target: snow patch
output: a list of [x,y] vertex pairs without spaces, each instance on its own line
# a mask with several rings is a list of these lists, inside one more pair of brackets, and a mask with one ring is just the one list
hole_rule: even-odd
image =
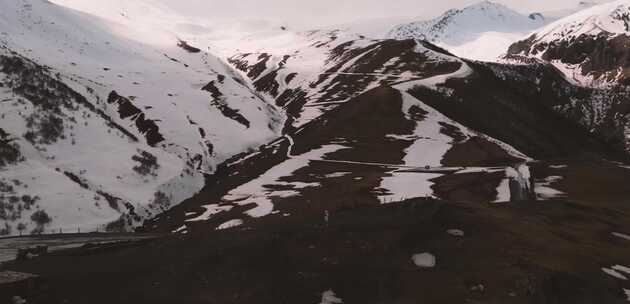
[[233,207],[231,206],[215,204],[211,204],[202,206],[206,210],[200,215],[196,217],[191,219],[187,219],[186,222],[190,222],[205,221],[209,219],[214,215],[219,213],[228,211],[232,209]]
[[182,226],[172,231],[172,233],[183,233],[187,232],[186,229],[187,231],[187,226],[185,225]]
[[333,290],[328,290],[322,293],[322,298],[320,304],[339,304],[343,303],[343,300],[340,298],[338,298]]
[[628,280],[628,278],[619,272],[613,269],[609,268],[601,268],[603,272],[607,274],[608,275],[621,280]]
[[611,234],[616,237],[626,240],[630,241],[630,235],[625,234],[617,232],[612,232]]
[[561,176],[549,176],[542,180],[535,182],[535,192],[538,199],[545,200],[566,196],[566,193],[553,188],[550,186],[554,183],[561,181],[564,178]]
[[457,229],[451,229],[447,230],[447,233],[452,236],[459,237],[463,237],[465,236],[465,232],[463,230]]
[[233,219],[222,224],[217,227],[216,230],[223,230],[233,228],[241,225],[244,223],[243,220],[239,219]]
[[436,258],[433,254],[429,253],[422,253],[420,254],[416,254],[412,256],[412,260],[415,265],[421,268],[432,268],[436,266]]
[[338,172],[334,173],[328,174],[323,177],[327,178],[337,178],[346,176],[351,174],[353,173],[347,172]]
[[630,274],[630,268],[626,266],[620,265],[615,265],[611,267],[611,268],[616,271],[625,273],[626,274]]
[[552,165],[548,167],[551,167],[549,168],[556,169],[563,169],[569,167],[566,165]]
[[383,189],[387,192],[378,197],[384,202],[390,202],[401,201],[413,198],[434,197],[434,192],[432,187],[435,183],[430,180],[442,176],[441,174],[425,173],[403,172],[393,171],[384,176],[379,187],[381,189]]
[[299,192],[291,190],[272,190],[271,187],[276,186],[286,186],[296,189],[317,186],[320,184],[289,183],[280,180],[281,178],[290,176],[296,171],[304,167],[308,166],[311,160],[317,160],[321,159],[326,155],[346,148],[345,146],[337,145],[326,145],[318,149],[313,150],[298,156],[294,156],[275,166],[257,178],[230,191],[227,195],[222,198],[223,202],[242,206],[252,204],[257,206],[247,211],[246,214],[252,217],[262,217],[268,215],[273,212],[273,203],[272,199],[275,197],[281,197],[285,198],[299,195]]

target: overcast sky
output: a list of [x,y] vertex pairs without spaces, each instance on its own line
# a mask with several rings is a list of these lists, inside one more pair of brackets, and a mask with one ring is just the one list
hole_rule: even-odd
[[[432,17],[440,14],[449,8],[462,7],[480,1],[478,0],[330,0],[158,0],[167,5],[188,14],[210,17],[237,18],[251,18],[260,17],[265,19],[269,18],[291,22],[320,23],[342,23],[359,19],[401,16],[414,17]],[[525,13],[544,11],[551,11],[578,6],[579,0],[495,0],[518,11]],[[592,0],[601,2],[606,0]]]
[[[315,26],[347,23],[367,19],[399,17],[412,17],[422,19],[426,19],[437,16],[451,8],[461,8],[481,0],[331,0],[51,0],[54,2],[89,11],[96,12],[103,6],[129,5],[157,2],[182,14],[207,19],[269,19],[296,25]],[[546,12],[578,7],[580,1],[605,2],[610,0],[494,0],[522,13]]]

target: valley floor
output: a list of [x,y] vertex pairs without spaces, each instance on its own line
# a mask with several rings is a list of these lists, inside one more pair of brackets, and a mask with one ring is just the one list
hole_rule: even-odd
[[171,236],[135,242],[85,247],[58,252],[23,262],[6,263],[0,269],[38,274],[41,278],[28,289],[4,291],[7,299],[18,293],[30,303],[341,303],[452,303],[626,303],[630,285],[627,280],[630,263],[629,208],[616,199],[595,201],[558,199],[541,202],[529,201],[502,204],[458,203],[432,199],[417,199],[380,206],[360,206],[337,211],[329,215],[311,213],[282,218],[264,217],[250,227]]

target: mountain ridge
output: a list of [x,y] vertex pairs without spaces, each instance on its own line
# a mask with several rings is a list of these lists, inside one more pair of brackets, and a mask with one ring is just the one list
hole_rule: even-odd
[[[77,229],[130,229],[142,223],[147,230],[179,231],[192,216],[216,215],[227,222],[250,220],[242,217],[252,199],[240,201],[244,192],[260,192],[265,211],[273,204],[272,193],[293,201],[305,191],[312,195],[318,191],[314,180],[287,181],[276,166],[299,173],[314,168],[289,156],[297,152],[322,162],[330,155],[329,163],[352,165],[360,163],[429,167],[423,176],[423,194],[452,198],[451,188],[477,175],[485,176],[483,193],[464,192],[476,199],[505,200],[511,195],[504,170],[513,175],[527,175],[518,162],[551,157],[607,157],[621,160],[628,143],[627,91],[576,87],[565,82],[551,66],[538,63],[526,66],[493,65],[460,58],[444,48],[422,40],[373,39],[342,30],[295,31],[285,27],[264,27],[232,37],[216,40],[217,32],[175,32],[161,27],[146,42],[134,33],[116,34],[123,25],[65,9],[37,0],[6,3],[3,18],[9,25],[2,36],[1,95],[3,113],[0,124],[4,188],[5,233],[30,232]],[[400,174],[383,170],[356,177],[368,178],[366,202],[408,195],[397,193],[409,180],[401,179]],[[386,137],[376,139],[328,118],[351,121],[351,113],[359,113],[376,126],[383,124],[366,109],[354,104],[360,99],[391,114],[391,127],[364,127]],[[310,130],[314,138],[301,139],[304,130],[327,129],[328,122],[349,133],[334,139]],[[381,154],[388,159],[369,158],[366,148],[381,150],[391,144],[394,149]],[[500,166],[485,174],[463,170],[462,166]],[[254,180],[267,171],[273,190]],[[488,89],[482,94],[470,90],[471,82]],[[404,109],[380,104],[387,101],[404,104]],[[290,154],[285,151],[289,141],[298,143]],[[41,95],[55,97],[56,103],[42,101]],[[438,146],[427,146],[423,139],[438,142]],[[43,89],[31,86],[29,82],[44,83]],[[332,179],[345,172],[326,172]],[[584,154],[558,147],[559,143]],[[477,7],[501,8],[487,3]],[[225,195],[229,205],[218,204]],[[114,164],[93,161],[106,158]],[[301,146],[300,141],[310,142],[312,146]],[[456,176],[445,178],[443,170]],[[367,124],[357,117],[357,124]],[[538,102],[527,104],[527,98]]]
[[[493,60],[499,56],[502,48],[507,48],[509,41],[524,35],[542,26],[547,22],[543,15],[539,13],[524,15],[513,10],[502,4],[489,1],[482,1],[460,9],[450,9],[440,16],[430,20],[413,22],[399,25],[390,31],[386,37],[396,39],[424,39],[442,46],[453,51],[458,55],[473,59]],[[489,48],[487,43],[495,43]]]
[[534,33],[524,40],[515,43],[508,49],[507,58],[532,58],[552,63],[558,68],[564,71],[568,78],[582,85],[606,85],[618,83],[623,84],[628,84],[628,56],[627,47],[630,43],[630,2],[623,0],[620,0],[592,7],[557,21]]

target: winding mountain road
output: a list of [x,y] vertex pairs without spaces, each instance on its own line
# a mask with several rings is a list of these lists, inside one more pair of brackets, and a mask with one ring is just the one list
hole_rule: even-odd
[[[287,158],[300,159],[309,161],[345,164],[351,164],[360,165],[381,167],[397,169],[403,169],[407,172],[420,173],[454,173],[468,168],[463,167],[429,167],[421,165],[406,165],[387,163],[354,161],[348,160],[338,160],[316,159],[306,158],[294,155],[293,152],[293,148],[295,144],[295,140],[288,134],[283,137],[288,140],[289,146],[287,149]],[[492,169],[500,169],[498,167]],[[505,169],[506,167],[499,167]]]

